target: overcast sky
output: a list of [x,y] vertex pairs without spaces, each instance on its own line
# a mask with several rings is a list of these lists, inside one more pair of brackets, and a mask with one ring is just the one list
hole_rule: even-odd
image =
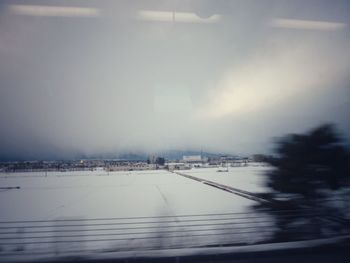
[[350,6],[348,1],[311,0],[307,1],[219,1],[49,1],[13,1],[0,2],[0,158],[68,158],[77,154],[95,155],[104,153],[139,152],[154,152],[172,149],[188,149],[243,154],[271,151],[273,138],[294,132],[303,132],[317,125],[327,122],[335,123],[349,143],[350,133]]

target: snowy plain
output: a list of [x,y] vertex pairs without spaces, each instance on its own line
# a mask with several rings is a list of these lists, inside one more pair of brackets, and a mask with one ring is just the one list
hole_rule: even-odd
[[250,192],[255,193],[264,193],[272,191],[266,187],[265,182],[266,177],[264,175],[272,169],[269,165],[256,163],[252,163],[248,166],[230,167],[228,168],[228,172],[218,172],[218,170],[224,170],[227,168],[198,168],[187,171],[185,173],[199,178],[209,180],[218,183]]
[[[154,249],[186,247],[199,247],[224,244],[253,244],[265,238],[273,231],[273,221],[268,215],[256,214],[253,208],[256,202],[163,170],[152,171],[108,172],[102,171],[30,173],[0,173],[0,187],[20,187],[19,189],[1,190],[0,207],[0,233],[1,237],[0,248],[0,256],[14,256],[39,253],[51,253],[62,254],[74,251],[81,253],[88,251],[112,252],[145,249]],[[185,173],[249,191],[258,192],[264,191],[260,177],[268,167],[232,167],[228,173],[218,173],[216,168],[201,168],[184,171]]]

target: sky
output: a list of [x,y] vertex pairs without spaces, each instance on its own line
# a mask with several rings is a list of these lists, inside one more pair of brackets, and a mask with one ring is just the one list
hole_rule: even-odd
[[71,158],[81,155],[116,154],[128,152],[144,152],[151,153],[170,150],[199,150],[237,154],[269,153],[275,138],[290,133],[301,133],[323,123],[335,123],[346,142],[350,142],[350,6],[348,1],[311,0],[307,1],[243,0],[124,1],[38,0],[3,0],[0,6],[0,159],[17,159]]

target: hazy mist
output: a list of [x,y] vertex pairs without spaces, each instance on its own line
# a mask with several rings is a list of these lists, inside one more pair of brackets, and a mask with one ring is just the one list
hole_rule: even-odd
[[[98,10],[89,16],[63,15],[58,12],[50,16],[23,12],[18,5],[41,4],[45,1],[1,1],[0,10],[0,158],[20,158],[71,157],[81,154],[87,155],[128,152],[154,152],[175,149],[192,149],[242,154],[269,152],[273,137],[292,132],[302,132],[324,122],[334,122],[348,142],[350,137],[350,8],[348,1],[127,1],[48,1],[51,5],[82,6]],[[172,21],[149,20],[140,13],[143,9],[176,13]],[[192,21],[186,13],[193,13],[197,18]],[[211,15],[217,15],[217,19],[210,20]]]

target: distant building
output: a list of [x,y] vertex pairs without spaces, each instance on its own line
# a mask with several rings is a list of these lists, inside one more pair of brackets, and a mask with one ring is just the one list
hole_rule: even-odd
[[128,163],[121,163],[111,164],[106,167],[106,170],[109,171],[132,171],[149,170],[153,170],[157,169],[157,165],[155,164],[148,164],[144,162],[132,162]]
[[202,159],[201,155],[190,155],[188,156],[183,156],[183,161],[188,163],[195,162],[201,162],[202,160]]
[[147,161],[148,164],[156,164],[160,166],[164,166],[165,162],[165,158],[161,157],[154,156],[150,156]]
[[208,161],[209,165],[219,165],[223,162],[222,161],[220,157],[212,157],[208,158]]
[[252,160],[255,162],[264,162],[268,161],[268,160],[270,157],[266,155],[260,154],[255,154],[252,156]]
[[175,162],[177,163],[167,163],[167,165],[166,166],[169,171],[178,170],[187,170],[191,169],[191,166],[189,164],[181,163]]
[[155,155],[153,155],[149,157],[147,162],[150,164],[156,164],[157,158]]

